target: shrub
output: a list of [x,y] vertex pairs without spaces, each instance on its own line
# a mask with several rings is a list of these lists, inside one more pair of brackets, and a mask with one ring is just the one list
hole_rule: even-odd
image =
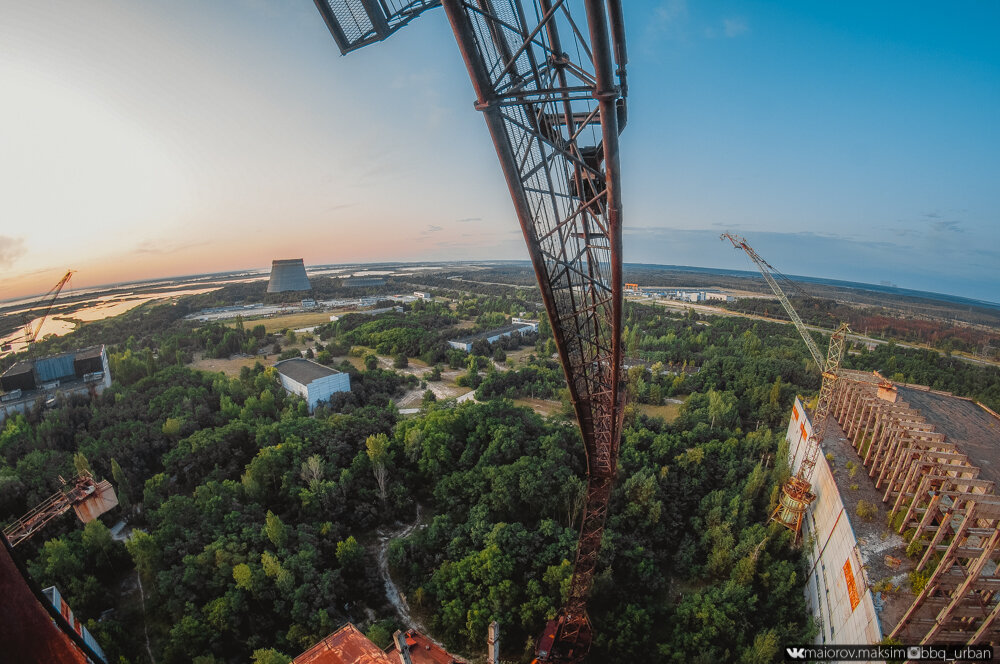
[[863,500],[860,500],[856,507],[856,514],[860,517],[870,522],[877,514],[877,507],[874,503]]

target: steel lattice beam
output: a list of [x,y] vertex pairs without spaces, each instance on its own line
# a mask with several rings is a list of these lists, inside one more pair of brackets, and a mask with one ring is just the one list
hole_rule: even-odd
[[[587,452],[588,492],[569,597],[557,637],[550,650],[539,651],[540,659],[572,661],[583,656],[591,636],[585,605],[592,583],[617,464],[623,402],[621,372],[622,271],[621,260],[621,204],[618,136],[623,115],[623,92],[613,74],[613,53],[619,53],[619,66],[624,65],[623,43],[614,50],[604,3],[599,0],[584,1],[588,32],[582,31],[563,0],[539,0],[531,13],[515,0],[443,0],[477,96],[476,108],[482,111],[496,148],[551,322]],[[567,34],[579,59],[571,60],[562,41]]]
[[[618,136],[625,123],[626,57],[621,0],[441,0],[473,84],[477,103],[491,134],[539,284],[582,433],[587,456],[588,492],[569,597],[551,639],[539,651],[540,661],[580,662],[589,648],[591,630],[586,610],[616,471],[624,400],[621,338],[623,299],[620,165]],[[384,0],[314,0],[343,53],[381,39],[438,1],[401,3]]]

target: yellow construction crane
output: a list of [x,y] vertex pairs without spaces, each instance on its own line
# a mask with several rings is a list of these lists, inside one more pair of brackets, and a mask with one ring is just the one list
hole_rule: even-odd
[[24,342],[29,346],[35,342],[53,306],[61,291],[70,280],[74,270],[68,270],[66,274],[38,301],[42,305],[41,316],[33,319],[31,315],[34,310],[30,310],[26,315],[26,319],[23,336],[11,340],[0,349],[6,353],[12,351],[13,343]]
[[821,390],[812,419],[812,431],[808,438],[802,460],[796,473],[784,484],[778,504],[771,515],[771,519],[794,532],[794,541],[798,544],[801,534],[801,527],[805,511],[816,497],[811,490],[811,479],[814,467],[820,452],[836,383],[849,329],[846,324],[841,324],[831,337],[828,352],[825,360],[805,325],[776,280],[775,275],[783,276],[761,257],[741,236],[725,233],[720,238],[731,242],[735,248],[744,251],[756,265],[800,333],[822,374]]

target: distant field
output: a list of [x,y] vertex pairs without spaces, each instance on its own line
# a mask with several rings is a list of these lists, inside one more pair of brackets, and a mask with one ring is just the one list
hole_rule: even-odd
[[680,404],[675,404],[670,403],[660,406],[645,404],[637,404],[638,409],[644,414],[650,417],[658,417],[663,419],[668,422],[672,422],[679,415],[681,406]]
[[[314,326],[328,323],[331,312],[317,312],[315,313],[299,313],[260,319],[244,319],[244,325],[250,327],[260,324],[264,325],[266,332],[270,333],[284,329],[295,329]],[[234,326],[236,322],[226,321],[226,326]]]
[[270,361],[259,356],[255,358],[235,358],[229,359],[205,358],[194,361],[189,366],[194,369],[212,372],[221,372],[228,376],[233,377],[238,376],[242,367],[253,367],[257,361],[265,365],[273,364],[275,356],[271,356]]
[[557,401],[532,398],[520,398],[513,400],[516,405],[531,408],[537,413],[546,416],[550,416],[557,413],[561,410],[561,403]]

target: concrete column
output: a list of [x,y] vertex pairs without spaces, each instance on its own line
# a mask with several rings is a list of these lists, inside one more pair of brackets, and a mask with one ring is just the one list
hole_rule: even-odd
[[494,621],[490,623],[488,630],[488,637],[487,664],[499,664],[500,660],[500,635],[498,622]]
[[400,664],[412,664],[409,648],[405,636],[401,631],[397,630],[394,634],[393,637],[398,653]]

